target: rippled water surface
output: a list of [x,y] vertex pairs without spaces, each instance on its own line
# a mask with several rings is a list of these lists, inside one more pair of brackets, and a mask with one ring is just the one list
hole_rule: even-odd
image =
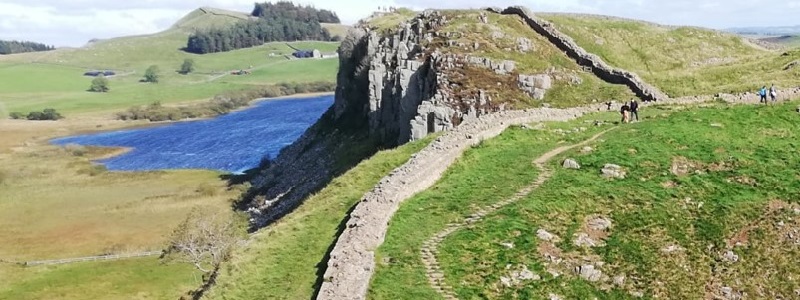
[[163,126],[67,137],[51,140],[52,143],[60,145],[73,144],[97,146],[129,147],[133,150],[125,154],[101,161],[109,170],[126,171],[135,171],[169,169],[212,169],[236,173],[255,167],[265,155],[276,157],[280,150],[293,142],[325,112],[333,104],[333,95],[312,97],[261,101],[248,109],[206,120],[175,123]]

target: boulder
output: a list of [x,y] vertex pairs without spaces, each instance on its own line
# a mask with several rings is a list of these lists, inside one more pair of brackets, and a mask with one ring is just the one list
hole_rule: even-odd
[[604,178],[615,179],[624,179],[626,175],[626,173],[621,166],[614,164],[607,164],[601,169],[601,173]]
[[537,237],[542,240],[545,241],[557,241],[558,239],[559,238],[555,235],[543,229],[538,229],[537,232]]
[[564,169],[580,169],[581,167],[579,163],[573,159],[565,159],[562,165]]
[[595,265],[584,265],[576,267],[576,271],[580,276],[580,277],[588,281],[592,282],[596,282],[602,280],[602,271],[595,269]]

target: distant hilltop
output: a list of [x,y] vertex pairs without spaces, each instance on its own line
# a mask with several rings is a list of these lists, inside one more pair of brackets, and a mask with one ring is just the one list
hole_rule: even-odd
[[750,35],[766,35],[773,36],[796,35],[800,35],[800,24],[795,26],[766,27],[743,27],[724,29],[726,31],[739,34]]

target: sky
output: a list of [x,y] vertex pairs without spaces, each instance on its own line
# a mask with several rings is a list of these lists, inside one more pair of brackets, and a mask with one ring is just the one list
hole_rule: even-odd
[[[351,24],[369,15],[379,7],[391,6],[411,8],[417,10],[428,8],[478,8],[488,6],[506,7],[512,5],[526,6],[534,11],[590,13],[632,18],[672,25],[690,25],[721,29],[733,27],[800,25],[800,0],[587,0],[510,0],[506,1],[468,0],[302,0],[293,2],[335,11],[345,24]],[[261,0],[22,0],[1,0],[0,5],[0,40],[26,40],[39,42],[60,47],[66,46],[77,47],[94,38],[109,38],[130,35],[154,33],[168,28],[176,21],[196,8],[203,6],[250,12],[254,3]]]

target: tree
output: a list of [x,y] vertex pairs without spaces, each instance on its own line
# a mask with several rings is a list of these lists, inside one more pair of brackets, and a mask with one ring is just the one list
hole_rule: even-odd
[[220,264],[228,258],[233,248],[239,239],[238,227],[232,217],[223,217],[221,213],[204,212],[195,208],[190,214],[177,228],[172,235],[165,255],[191,264],[204,273],[216,272]]
[[160,71],[159,67],[155,65],[150,65],[145,72],[144,78],[143,80],[144,82],[157,83],[159,82],[160,75]]
[[104,75],[100,75],[93,79],[89,90],[89,91],[96,92],[108,92],[110,89],[109,85],[109,81],[106,79]]
[[186,58],[183,63],[180,69],[179,73],[183,74],[185,75],[194,71],[195,69],[194,60],[190,58]]

